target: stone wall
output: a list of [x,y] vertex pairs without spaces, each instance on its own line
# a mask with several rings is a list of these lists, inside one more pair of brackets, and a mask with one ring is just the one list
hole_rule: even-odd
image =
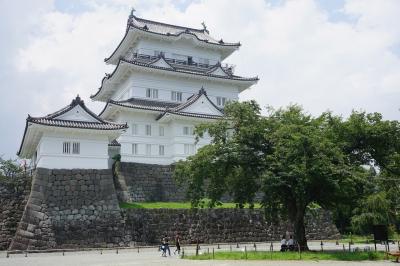
[[134,163],[127,163],[121,162],[119,166],[116,169],[117,173],[116,177],[118,182],[117,185],[117,190],[120,200],[125,201],[139,202],[146,201],[181,201],[185,200],[185,194],[184,189],[178,187],[175,182],[172,176],[173,169],[173,165],[157,165]]
[[38,249],[61,248],[75,248],[85,246],[98,246],[108,244],[123,245],[123,223],[114,186],[111,170],[54,170],[39,168],[33,175],[30,195],[16,233],[10,247],[12,249]]
[[24,175],[13,178],[14,183],[0,182],[0,250],[4,250],[8,248],[15,234],[17,227],[18,223],[21,219],[26,202],[27,198],[27,194],[29,194],[30,186],[30,178]]
[[[273,226],[266,221],[262,210],[257,209],[253,210],[247,209],[201,209],[196,211],[192,210],[156,209],[130,209],[125,211],[126,227],[127,232],[131,235],[132,240],[141,243],[151,244],[159,243],[161,238],[166,234],[172,239],[178,232],[181,237],[183,243],[196,243],[198,239],[200,243],[243,242],[260,242],[274,240],[280,240],[281,234],[294,232],[291,223],[283,223],[279,226]],[[332,222],[332,218],[329,212],[320,210],[312,214],[307,215],[306,224],[306,232],[308,239],[337,239],[340,235],[336,227]]]
[[[22,250],[29,249],[41,249],[124,246],[129,245],[132,241],[144,244],[158,244],[162,235],[168,234],[171,238],[178,232],[182,237],[183,243],[206,242],[252,242],[277,240],[284,231],[292,232],[291,223],[285,223],[279,226],[272,226],[266,222],[262,210],[236,209],[202,209],[198,210],[174,209],[120,209],[115,187],[127,197],[143,200],[175,201],[182,200],[184,193],[176,188],[170,173],[173,171],[167,166],[157,166],[152,171],[149,165],[122,164],[120,171],[124,176],[113,176],[111,170],[55,170],[39,168],[33,175],[30,193],[25,205],[22,196],[16,201],[7,198],[4,193],[0,194],[0,202],[7,202],[7,207],[0,207],[1,227],[3,246],[9,245],[11,235],[16,232],[9,248]],[[338,232],[332,221],[330,214],[321,210],[315,213],[307,215],[307,234],[310,239],[334,239],[338,237]],[[15,230],[16,223],[20,218],[19,227]],[[3,218],[10,215],[14,218]],[[152,175],[145,176],[153,171]],[[25,206],[22,216],[22,208]]]

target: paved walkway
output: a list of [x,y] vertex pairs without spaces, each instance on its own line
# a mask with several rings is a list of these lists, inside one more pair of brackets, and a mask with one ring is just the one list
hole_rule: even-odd
[[[0,266],[56,266],[76,266],[80,265],[91,266],[132,266],[139,265],[144,266],[148,265],[167,266],[197,266],[195,265],[204,266],[224,266],[228,265],[241,266],[253,265],[296,266],[316,265],[331,266],[351,266],[372,265],[376,266],[393,265],[397,265],[390,261],[368,262],[370,261],[362,262],[314,261],[214,261],[210,260],[202,261],[195,261],[183,259],[173,256],[165,258],[160,256],[157,248],[144,248],[138,254],[137,249],[129,249],[119,250],[117,255],[116,250],[104,250],[100,255],[100,251],[70,252],[66,252],[64,256],[61,252],[51,253],[29,253],[26,258],[24,254],[11,254],[9,258],[6,257],[6,252],[0,252]],[[217,246],[202,246],[201,252],[205,252],[209,249],[217,249]],[[186,247],[185,253],[194,254],[194,247]],[[267,249],[267,244],[258,244],[257,250]],[[310,243],[310,247],[318,248],[318,242]],[[326,244],[326,247],[337,247],[334,243]],[[220,249],[230,249],[230,245],[223,245]],[[241,250],[244,245],[241,245],[238,249],[233,245],[233,250]],[[248,244],[247,246],[248,250],[252,245]],[[366,245],[358,245],[361,248]],[[279,245],[276,242],[275,246]]]

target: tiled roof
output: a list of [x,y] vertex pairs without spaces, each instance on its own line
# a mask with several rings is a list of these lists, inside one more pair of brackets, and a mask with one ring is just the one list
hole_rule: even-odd
[[168,111],[165,112],[159,115],[156,119],[157,121],[166,115],[171,114],[182,116],[192,117],[210,119],[220,119],[223,117],[220,115],[202,114],[198,113],[184,112],[168,110]]
[[213,44],[224,46],[240,46],[240,43],[231,43],[225,42],[221,39],[222,40],[217,40],[210,36],[208,29],[197,29],[175,25],[154,21],[141,18],[131,15],[128,20],[128,27],[131,26],[138,29],[167,36],[178,36],[182,34],[190,34],[196,37],[200,41]]
[[112,142],[107,145],[109,146],[115,147],[119,147],[122,145],[115,139],[112,141],[110,141]]
[[[80,128],[86,129],[109,130],[116,130],[128,128],[127,124],[119,124],[104,120],[95,114],[86,107],[83,100],[78,96],[73,100],[72,100],[71,104],[53,113],[47,115],[43,117],[32,117],[28,114],[27,122],[44,125],[51,126],[61,127]],[[72,120],[68,120],[58,119],[56,118],[72,109],[78,105],[86,112],[98,122],[78,121]]]
[[54,119],[40,118],[36,118],[28,116],[27,121],[28,122],[42,125],[51,126],[61,127],[76,128],[88,129],[103,130],[113,130],[126,129],[128,125],[124,124],[118,124],[110,122],[106,122],[102,123],[96,122],[74,121],[68,120]]
[[145,19],[134,16],[132,12],[128,19],[126,32],[124,36],[116,48],[109,57],[105,59],[106,62],[112,58],[128,36],[131,29],[135,29],[140,31],[148,33],[168,37],[175,37],[177,38],[183,34],[186,34],[194,36],[196,40],[197,40],[201,43],[218,47],[232,49],[234,50],[241,46],[240,42],[234,43],[225,42],[221,39],[217,40],[209,35],[209,31],[205,28],[201,29],[197,29],[164,23]]
[[121,101],[117,101],[109,100],[104,108],[100,114],[100,116],[104,113],[107,108],[109,104],[112,104],[124,107],[143,110],[148,110],[152,111],[161,112],[156,119],[157,120],[161,118],[167,114],[172,114],[184,116],[202,118],[213,119],[217,119],[222,117],[222,115],[218,115],[195,113],[180,111],[196,102],[203,94],[211,104],[218,110],[223,114],[223,110],[214,104],[208,97],[206,92],[204,88],[201,88],[197,94],[190,96],[186,102],[181,103],[161,101],[150,100],[141,98],[131,98],[127,100]]
[[190,69],[179,68],[174,65],[173,64],[174,68],[169,68],[153,65],[154,61],[145,62],[142,60],[132,60],[120,59],[117,66],[111,74],[107,74],[102,80],[102,85],[95,94],[90,96],[90,98],[94,98],[102,91],[103,85],[105,81],[111,79],[118,69],[121,63],[127,63],[133,65],[152,69],[156,69],[164,71],[174,72],[181,73],[198,76],[210,77],[220,79],[240,81],[247,82],[256,82],[260,79],[257,77],[251,77],[249,78],[237,76],[232,74],[224,76],[207,73],[210,70],[206,69],[202,71]]
[[[216,78],[229,79],[241,81],[257,81],[260,79],[257,77],[252,77],[248,78],[235,75],[229,73],[228,72],[226,76],[216,75],[209,72],[213,72],[216,68],[220,66],[220,63],[215,64],[217,65],[212,66],[208,69],[194,68],[189,69],[189,68],[185,66],[181,66],[174,64],[172,64],[173,68],[169,68],[158,66],[153,65],[155,61],[149,61],[147,62],[141,59],[139,60],[136,59],[132,60],[120,59],[121,62],[124,62],[140,66],[158,69],[170,71],[190,74],[194,75],[207,76]],[[108,76],[109,79],[112,75],[112,74]]]
[[[120,101],[115,101],[111,100],[107,102],[109,103],[126,107],[139,109],[157,111],[163,111],[167,109],[168,108],[174,108],[180,105],[180,103],[168,102],[162,101],[150,100],[139,98],[129,98],[131,99]],[[101,115],[102,111],[100,114]]]

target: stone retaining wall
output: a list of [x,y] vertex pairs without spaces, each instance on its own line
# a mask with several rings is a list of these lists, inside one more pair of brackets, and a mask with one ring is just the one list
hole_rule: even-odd
[[8,248],[14,235],[15,235],[18,223],[21,219],[29,192],[30,188],[26,186],[30,185],[29,179],[24,176],[19,177],[14,177],[19,179],[18,185],[13,185],[4,183],[0,183],[0,250],[4,250]]
[[[129,209],[125,211],[126,228],[134,241],[141,243],[159,243],[161,238],[166,234],[172,239],[178,232],[181,237],[183,243],[196,243],[198,239],[199,243],[246,242],[260,242],[274,240],[280,240],[282,234],[293,232],[293,226],[287,222],[283,223],[279,226],[273,226],[266,221],[262,210],[256,209],[252,210],[248,209],[201,209],[196,211],[192,210],[160,209]],[[330,213],[321,209],[312,214],[308,214],[306,220],[306,233],[308,239],[338,239],[340,235],[336,227],[332,222],[332,218]]]
[[[182,237],[183,243],[204,242],[208,243],[225,242],[252,242],[277,240],[283,232],[292,232],[291,223],[285,223],[278,227],[266,223],[262,210],[236,209],[202,209],[198,210],[174,209],[120,209],[115,187],[131,193],[129,197],[145,199],[178,201],[184,193],[177,191],[172,182],[171,171],[168,167],[157,167],[153,176],[149,176],[150,181],[145,181],[145,174],[152,170],[142,165],[135,170],[135,164],[122,165],[121,172],[136,178],[127,178],[124,184],[113,176],[111,170],[65,170],[37,169],[33,175],[30,193],[21,218],[23,201],[19,200],[8,204],[5,210],[0,208],[0,217],[13,216],[14,228],[3,217],[1,232],[5,232],[2,237],[4,245],[9,244],[10,234],[15,234],[9,248],[22,250],[29,249],[48,249],[67,248],[124,246],[129,245],[131,241],[147,244],[159,243],[161,237],[167,233],[171,238],[178,232]],[[310,239],[337,239],[338,233],[328,212],[320,211],[307,215],[307,234]],[[133,180],[143,182],[142,190],[138,190]],[[158,179],[164,175],[169,175],[167,181]],[[15,222],[20,219],[16,232],[15,231]],[[4,195],[0,194],[1,203],[5,200]],[[4,225],[11,230],[3,230]],[[157,193],[161,194],[157,199]]]
[[126,201],[138,202],[149,201],[185,201],[185,191],[177,186],[172,176],[173,170],[173,165],[158,165],[135,163],[127,163],[121,162],[119,167],[117,167],[118,189],[117,190],[120,199],[125,197]]
[[20,223],[14,238],[10,246],[11,249],[38,249],[61,248],[75,248],[108,244],[123,245],[122,241],[123,223],[115,191],[111,170],[53,170],[38,168],[33,176],[31,192]]

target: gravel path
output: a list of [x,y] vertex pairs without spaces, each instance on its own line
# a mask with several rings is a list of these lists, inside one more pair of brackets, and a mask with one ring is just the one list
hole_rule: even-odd
[[[137,265],[184,266],[194,266],[198,265],[203,266],[224,266],[229,265],[246,266],[259,265],[288,266],[292,265],[301,266],[312,265],[335,266],[351,266],[372,265],[376,266],[391,265],[397,265],[390,261],[368,262],[370,261],[360,262],[321,261],[214,261],[210,260],[204,261],[196,261],[181,259],[176,256],[166,257],[168,258],[161,257],[156,248],[148,248],[140,250],[139,254],[136,249],[131,249],[119,250],[118,255],[115,250],[104,250],[101,255],[99,251],[71,252],[66,252],[64,256],[61,252],[51,253],[29,253],[26,258],[24,254],[11,254],[8,259],[5,252],[0,252],[0,266],[68,266],[76,266],[80,265],[91,266],[120,266]],[[193,254],[195,247],[186,247],[186,254]],[[217,248],[216,246],[202,246],[202,253],[208,249]],[[231,248],[228,244],[227,246],[221,246],[222,249]],[[327,244],[326,247],[334,247],[334,244]],[[359,248],[365,247],[364,245],[360,245]],[[313,246],[318,247],[317,242]],[[262,244],[258,247],[262,250]],[[268,246],[264,244],[265,249]],[[249,243],[248,247],[252,246]]]

